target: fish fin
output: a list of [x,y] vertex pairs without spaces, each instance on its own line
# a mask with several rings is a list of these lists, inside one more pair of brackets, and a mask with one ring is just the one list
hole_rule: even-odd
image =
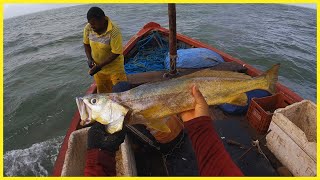
[[[166,121],[163,121],[163,119],[149,119],[143,116],[144,115],[140,113],[136,114],[132,114],[132,115],[128,123],[131,125],[136,124],[143,124],[150,128],[163,132],[170,133],[171,131],[169,127],[167,126]],[[156,112],[151,111],[154,113]],[[147,115],[148,114],[143,114],[145,115]],[[159,110],[158,112],[160,112]]]
[[228,71],[223,71],[213,70],[208,68],[206,69],[200,70],[180,77],[174,78],[177,79],[185,79],[189,78],[204,77],[211,77],[223,78],[246,79],[252,79],[252,77],[243,73],[234,72]]
[[271,93],[275,93],[276,89],[276,84],[278,80],[278,73],[280,65],[280,63],[273,65],[273,67],[268,70],[258,77],[264,76],[265,79],[266,77],[267,83],[267,87],[266,91],[267,90]]
[[162,132],[169,133],[171,132],[170,128],[167,126],[166,122],[161,119],[157,120],[159,119],[155,120],[150,120],[148,124],[146,125],[149,127]]
[[92,120],[81,120],[80,123],[81,126],[83,126],[91,124],[96,121]]
[[239,94],[230,99],[231,100],[227,102],[227,103],[235,105],[243,106],[247,105],[247,103],[248,99],[246,94],[244,93],[240,93],[242,94]]

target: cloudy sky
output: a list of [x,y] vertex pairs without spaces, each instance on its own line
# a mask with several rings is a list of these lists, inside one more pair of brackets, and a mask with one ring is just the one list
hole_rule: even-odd
[[[64,7],[78,5],[76,4],[4,4],[4,17],[5,19],[8,18],[36,12],[51,9]],[[290,4],[293,5],[300,6],[309,8],[316,9],[316,4]]]
[[5,19],[8,18],[32,13],[46,10],[51,9],[59,8],[64,7],[73,6],[78,4],[4,4],[4,17]]

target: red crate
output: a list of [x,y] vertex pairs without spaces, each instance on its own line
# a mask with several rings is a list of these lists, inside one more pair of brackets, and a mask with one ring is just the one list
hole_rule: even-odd
[[246,116],[249,123],[257,132],[259,134],[265,134],[267,131],[269,127],[272,117],[274,111],[279,108],[283,108],[293,103],[293,101],[283,94],[277,93],[277,94],[270,96],[269,96],[262,98],[252,98],[250,104],[248,111]]

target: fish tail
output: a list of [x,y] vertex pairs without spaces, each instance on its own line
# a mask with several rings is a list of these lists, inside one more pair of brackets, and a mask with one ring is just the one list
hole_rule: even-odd
[[280,63],[273,65],[273,67],[268,70],[258,77],[264,77],[266,79],[267,83],[267,85],[266,90],[267,90],[271,93],[275,93],[276,89],[276,84],[278,80],[278,73],[280,65]]

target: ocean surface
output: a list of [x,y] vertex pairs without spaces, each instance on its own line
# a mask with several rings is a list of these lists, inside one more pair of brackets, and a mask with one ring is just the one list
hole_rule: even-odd
[[[4,20],[4,172],[6,176],[47,176],[51,174],[58,151],[76,108],[75,97],[83,95],[93,80],[87,73],[86,58],[82,43],[82,37],[83,29],[86,23],[86,12],[93,5],[81,5],[46,11]],[[177,31],[181,33],[211,45],[262,70],[266,70],[276,63],[281,63],[279,81],[293,90],[304,98],[316,101],[316,10],[293,6],[272,4],[268,5],[236,5],[232,4],[210,5],[183,5],[177,4]],[[148,22],[154,21],[168,28],[167,4],[138,5],[130,4],[128,5],[96,5],[102,8],[109,17],[118,24],[122,31],[124,44],[140,29]]]

